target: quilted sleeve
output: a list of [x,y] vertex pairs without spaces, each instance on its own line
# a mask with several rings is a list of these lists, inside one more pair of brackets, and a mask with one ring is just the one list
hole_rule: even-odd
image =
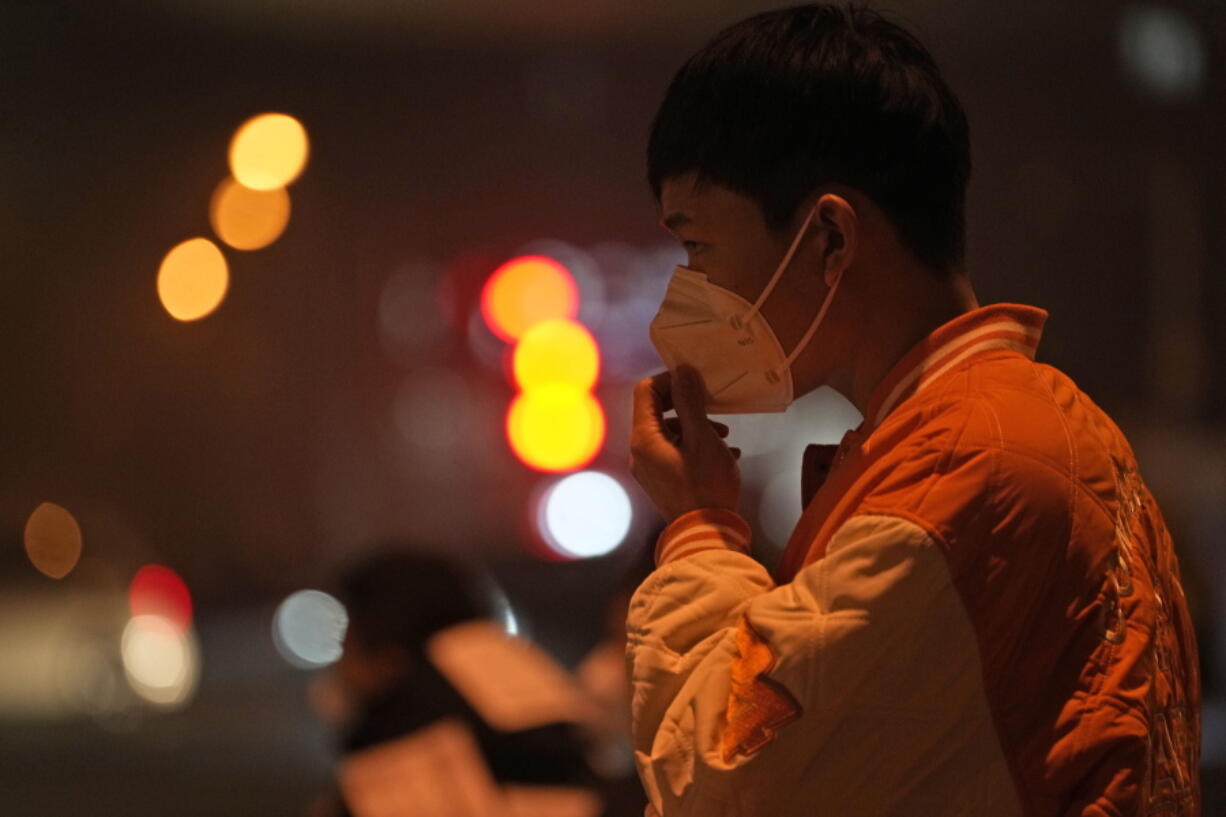
[[636,761],[651,804],[661,816],[695,815],[882,814],[909,807],[933,814],[924,799],[947,797],[940,782],[944,775],[971,775],[977,782],[968,813],[1013,814],[1017,801],[985,703],[974,635],[939,548],[928,531],[911,520],[890,516],[859,516],[848,521],[833,537],[825,558],[802,569],[792,582],[776,587],[764,568],[748,556],[749,527],[731,511],[697,511],[680,518],[663,533],[657,548],[658,568],[634,594],[628,619],[628,659],[631,667]]

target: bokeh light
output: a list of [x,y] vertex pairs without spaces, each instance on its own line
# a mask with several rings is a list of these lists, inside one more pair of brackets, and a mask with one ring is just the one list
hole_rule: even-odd
[[577,318],[584,325],[594,329],[600,326],[605,317],[607,304],[606,297],[609,286],[608,277],[588,250],[558,239],[542,238],[530,242],[519,248],[516,255],[533,255],[544,256],[556,261],[566,269],[575,283],[580,301]]
[[511,606],[507,605],[501,610],[500,620],[504,631],[509,635],[515,636],[520,634],[520,623]]
[[171,707],[185,703],[195,690],[199,676],[199,651],[191,631],[180,628],[175,623],[157,615],[138,615],[130,619],[122,634],[121,643],[121,655],[126,676],[133,691],[149,702],[162,706]]
[[421,369],[407,375],[397,388],[393,405],[394,421],[399,434],[416,448],[438,451],[452,450],[471,438],[476,422],[474,415],[475,400],[474,392],[461,373],[454,369],[438,366]]
[[[593,329],[601,350],[602,360],[602,377],[631,383],[659,371],[661,367],[658,355],[650,341],[648,327],[656,313],[666,290],[671,271],[678,263],[685,263],[685,252],[676,244],[661,244],[654,248],[637,248],[620,242],[606,242],[592,247],[591,256],[599,266],[607,286],[603,296],[602,317],[599,322],[584,322]],[[581,315],[586,313],[586,300]]]
[[512,365],[515,381],[522,390],[527,391],[547,385],[564,385],[587,391],[593,387],[598,377],[600,357],[595,340],[583,325],[566,319],[553,319],[537,323],[526,331],[515,346]]
[[597,471],[584,471],[562,478],[543,495],[538,515],[538,523],[542,537],[554,552],[568,558],[586,558],[607,554],[623,542],[630,528],[632,512],[629,496],[621,484],[611,476]]
[[289,222],[291,207],[290,194],[283,188],[260,190],[249,188],[228,177],[219,183],[210,202],[210,222],[217,236],[228,245],[238,250],[256,250],[267,246],[279,238]]
[[208,315],[220,305],[228,289],[229,275],[226,262],[219,248],[206,238],[194,238],[183,242],[171,249],[162,261],[157,278],[157,290],[163,306],[172,317],[182,321],[192,321]]
[[73,570],[80,558],[82,550],[82,535],[79,525],[71,513],[60,505],[50,502],[43,502],[29,515],[24,532],[24,544],[27,555],[34,567],[44,574],[54,579],[61,579]]
[[510,359],[513,349],[492,333],[479,310],[474,310],[471,314],[465,332],[467,347],[473,361],[490,372],[509,376]]
[[122,653],[115,655],[113,632],[105,638],[96,632],[76,630],[64,637],[57,651],[53,674],[52,685],[59,701],[70,712],[104,719],[121,712],[130,699],[126,693],[125,674],[122,664]]
[[186,584],[176,572],[162,565],[150,564],[140,568],[132,579],[129,589],[129,609],[133,617],[155,615],[184,630],[190,627],[193,615],[193,607],[190,593]]
[[332,663],[340,657],[345,631],[348,625],[348,616],[344,607],[337,599],[321,591],[308,589],[295,592],[285,599],[276,610],[273,623],[273,637],[275,645],[283,658],[295,667],[306,669],[318,668]]
[[230,145],[229,160],[232,176],[243,185],[254,190],[270,190],[288,185],[298,177],[306,163],[309,150],[307,134],[301,123],[292,116],[279,113],[268,113],[251,118],[237,130]]
[[385,351],[394,363],[409,366],[419,366],[422,358],[434,356],[432,347],[446,339],[447,324],[438,292],[442,272],[436,265],[420,260],[405,263],[385,281],[379,297],[377,315],[379,336]]
[[540,321],[558,318],[573,319],[578,314],[579,300],[578,288],[567,269],[551,258],[536,255],[517,257],[505,263],[492,273],[484,286],[481,296],[481,308],[483,317],[490,330],[501,339],[508,342],[516,340],[529,328]]
[[605,419],[600,403],[588,392],[571,387],[552,385],[519,394],[510,406],[506,425],[508,440],[512,449],[522,462],[535,469],[548,472],[568,471],[583,467],[595,457],[604,441]]
[[104,716],[130,698],[119,661],[119,635],[128,618],[124,609],[109,594],[93,592],[79,577],[72,588],[51,587],[16,589],[11,585],[0,596],[0,722],[51,720],[84,714]]
[[522,625],[517,616],[504,589],[496,583],[491,582],[488,589],[491,609],[493,610],[495,620],[499,622],[506,633],[513,636],[523,635]]
[[1204,37],[1194,23],[1182,12],[1173,8],[1150,5],[1137,5],[1124,10],[1120,22],[1118,37],[1120,56],[1126,69],[1143,89],[1156,96],[1166,98],[1190,98],[1199,94],[1204,86],[1207,58]]

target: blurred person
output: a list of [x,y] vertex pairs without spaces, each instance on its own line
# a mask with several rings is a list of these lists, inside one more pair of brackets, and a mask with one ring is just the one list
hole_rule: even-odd
[[600,810],[595,777],[587,764],[578,724],[590,719],[585,698],[564,670],[537,647],[505,633],[494,621],[473,575],[454,562],[439,557],[405,551],[388,551],[355,565],[341,579],[337,593],[349,616],[341,657],[333,668],[333,679],[343,699],[338,777],[343,801],[332,813],[357,817],[511,816],[529,814],[545,817],[595,817]]
[[[686,249],[650,331],[669,371],[636,385],[630,467],[669,525],[657,541],[657,567],[632,599],[627,622],[637,766],[655,813],[673,815],[1193,815],[1199,812],[1200,695],[1195,644],[1170,536],[1121,430],[1066,375],[1034,359],[1047,312],[1016,303],[979,306],[964,263],[964,205],[970,166],[968,120],[926,48],[902,27],[860,6],[809,5],[758,14],[721,32],[678,70],[655,117],[648,148],[648,173],[665,225]],[[824,384],[842,393],[864,416],[837,446],[811,446],[804,455],[805,508],[774,577],[750,556],[750,527],[739,513],[738,455],[706,413],[776,412]]]

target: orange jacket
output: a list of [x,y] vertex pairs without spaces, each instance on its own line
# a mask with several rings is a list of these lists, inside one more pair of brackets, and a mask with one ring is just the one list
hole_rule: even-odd
[[809,451],[808,491],[820,483],[791,538],[776,580],[748,556],[749,527],[733,512],[709,510],[686,514],[667,528],[657,544],[658,568],[635,593],[628,622],[637,762],[653,807],[662,815],[800,815],[825,810],[838,815],[1193,815],[1198,813],[1199,689],[1196,650],[1171,539],[1123,434],[1063,373],[1033,360],[1046,312],[1031,307],[1001,304],[970,311],[936,330],[902,359],[875,390],[862,425],[845,436],[824,474]]

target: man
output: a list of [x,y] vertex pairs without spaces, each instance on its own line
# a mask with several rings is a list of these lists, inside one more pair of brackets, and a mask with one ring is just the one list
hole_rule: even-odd
[[[1170,536],[1120,430],[1066,375],[1034,360],[1046,312],[1022,305],[979,306],[963,266],[965,188],[970,168],[967,119],[929,54],[913,36],[870,10],[813,5],[760,14],[722,32],[682,67],[668,90],[650,134],[649,174],[665,223],[687,250],[652,327],[652,338],[671,372],[637,384],[631,448],[632,472],[669,523],[657,542],[657,569],[636,592],[628,616],[636,760],[653,809],[661,815],[1189,815],[1198,813],[1199,686],[1195,647]],[[737,512],[740,481],[735,452],[705,413],[776,411],[823,384],[842,392],[865,417],[835,450],[811,447],[805,457],[806,506],[774,579],[750,555],[750,528]]]

